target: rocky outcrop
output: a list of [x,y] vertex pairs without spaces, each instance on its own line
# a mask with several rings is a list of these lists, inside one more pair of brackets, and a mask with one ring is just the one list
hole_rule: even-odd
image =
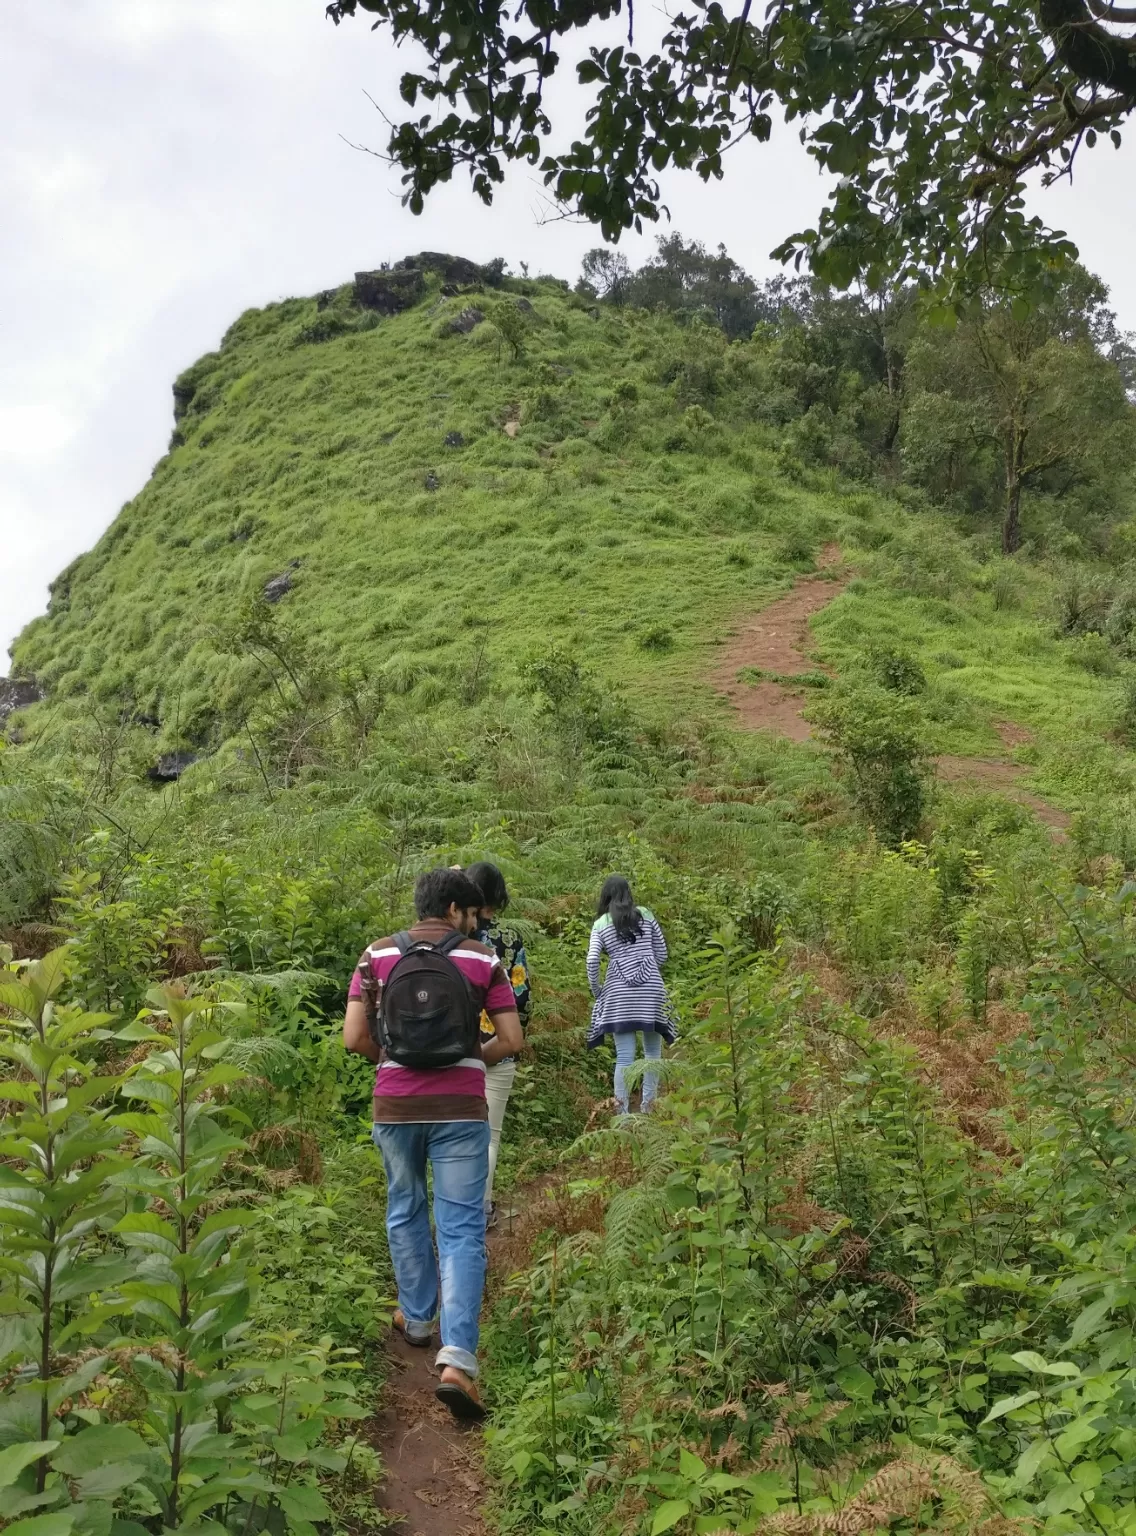
[[413,307],[425,294],[425,279],[422,270],[401,268],[356,273],[353,298],[355,304],[383,315],[392,315]]
[[444,334],[467,334],[484,321],[485,316],[482,310],[472,306],[466,306],[456,317],[444,323],[441,329]]
[[293,589],[293,573],[302,565],[300,560],[294,559],[285,570],[267,581],[262,589],[264,599],[270,604],[276,604]]
[[445,284],[457,288],[483,285],[491,287],[499,286],[504,276],[504,260],[499,258],[483,266],[471,260],[446,253],[426,251],[404,258],[395,264],[394,270],[412,269],[439,274]]
[[34,679],[0,678],[0,723],[15,711],[40,701],[46,696]]
[[473,289],[500,286],[504,276],[504,261],[500,258],[484,265],[446,253],[426,251],[402,259],[392,266],[356,273],[353,294],[354,305],[385,315],[392,315],[415,305],[425,294],[427,273],[440,275],[443,282],[443,295],[452,295]]
[[190,767],[200,759],[200,754],[184,751],[180,751],[162,755],[148,771],[147,776],[151,782],[162,784],[174,782]]

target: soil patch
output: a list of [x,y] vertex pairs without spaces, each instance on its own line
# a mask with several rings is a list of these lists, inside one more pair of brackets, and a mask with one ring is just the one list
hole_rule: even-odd
[[376,1495],[376,1505],[397,1527],[400,1536],[490,1536],[480,1510],[487,1491],[480,1437],[476,1429],[459,1425],[433,1394],[441,1373],[434,1364],[436,1348],[416,1349],[395,1334],[387,1345],[389,1376],[382,1393],[382,1409],[373,1419],[372,1442],[383,1458],[385,1480]]
[[1007,760],[984,758],[971,758],[943,755],[934,760],[939,780],[984,792],[1001,794],[1027,807],[1063,841],[1071,822],[1071,816],[1022,786],[1020,781],[1025,771],[1021,766]]
[[[491,1536],[482,1510],[488,1491],[480,1432],[476,1426],[459,1424],[433,1394],[441,1373],[435,1362],[437,1342],[427,1349],[414,1348],[393,1330],[386,1346],[389,1376],[382,1390],[381,1409],[370,1422],[370,1440],[382,1457],[386,1477],[376,1495],[376,1505],[397,1527],[398,1536]],[[541,1197],[553,1178],[547,1175],[530,1186],[509,1192],[508,1203],[513,1207],[487,1235],[489,1256],[488,1291],[517,1265],[535,1231],[535,1224],[552,1225]]]
[[745,667],[787,678],[823,669],[807,655],[810,642],[809,620],[839,594],[849,578],[822,574],[840,563],[841,553],[837,545],[827,545],[817,559],[818,573],[799,579],[792,590],[749,619],[723,650],[711,678],[714,687],[732,702],[740,724],[748,729],[766,729],[800,743],[811,737],[811,728],[801,714],[805,701],[805,689],[769,680],[751,684],[738,681],[738,675]]

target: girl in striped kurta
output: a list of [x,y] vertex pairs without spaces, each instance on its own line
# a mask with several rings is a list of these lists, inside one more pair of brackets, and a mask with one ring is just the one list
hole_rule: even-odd
[[[616,1049],[614,1092],[620,1113],[629,1111],[629,1097],[624,1070],[635,1060],[637,1034],[642,1033],[644,1057],[649,1064],[660,1059],[663,1041],[675,1038],[669,1003],[660,968],[667,958],[666,942],[659,923],[647,909],[636,906],[630,886],[624,877],[610,876],[603,886],[589,943],[586,971],[595,1001],[587,1043],[591,1049],[610,1033]],[[658,1073],[648,1064],[642,1080],[641,1108],[647,1111],[656,1097]],[[604,955],[608,957],[607,972],[601,987],[601,966]]]

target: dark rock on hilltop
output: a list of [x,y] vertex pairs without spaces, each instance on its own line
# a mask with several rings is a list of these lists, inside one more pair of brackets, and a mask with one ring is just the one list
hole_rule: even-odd
[[505,263],[499,258],[485,265],[445,253],[427,251],[404,258],[390,267],[356,273],[353,296],[354,305],[386,315],[392,315],[411,307],[424,296],[426,284],[426,272],[439,274],[443,281],[443,293],[452,294],[486,286],[498,287],[503,280]]
[[4,721],[12,712],[40,701],[45,697],[44,693],[33,679],[0,678],[0,722]]
[[459,431],[454,430],[447,433],[444,439],[444,443],[445,447],[458,448],[465,446],[465,439],[463,434]]
[[353,298],[356,305],[386,315],[392,315],[412,307],[421,299],[425,291],[425,279],[422,271],[417,269],[391,269],[356,273]]
[[395,271],[410,269],[438,273],[445,284],[460,287],[469,287],[483,284],[492,287],[499,286],[504,276],[504,259],[498,258],[486,265],[480,265],[467,258],[439,252],[426,251],[402,259],[393,266]]
[[440,485],[440,481],[436,473],[431,471],[426,474],[423,482],[425,490],[432,492],[438,490]]

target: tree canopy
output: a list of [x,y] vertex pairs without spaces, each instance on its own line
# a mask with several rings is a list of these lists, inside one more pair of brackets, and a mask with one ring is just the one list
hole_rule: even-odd
[[[1045,183],[1070,173],[1078,151],[1107,136],[1115,143],[1136,99],[1136,10],[1100,0],[981,0],[974,5],[938,0],[916,7],[889,0],[772,0],[762,21],[744,0],[729,14],[717,0],[698,0],[669,16],[661,44],[650,53],[636,51],[633,0],[522,0],[514,10],[494,1],[474,9],[455,0],[333,0],[326,12],[337,23],[364,10],[399,43],[419,43],[429,63],[402,76],[401,94],[411,113],[392,128],[387,152],[402,169],[406,203],[419,212],[429,191],[465,166],[480,197],[489,203],[511,160],[539,165],[550,192],[563,207],[597,224],[608,241],[661,216],[658,174],[669,167],[693,170],[705,180],[723,176],[727,150],[746,137],[769,140],[777,112],[801,124],[801,138],[821,167],[838,178],[814,227],[791,235],[776,252],[841,288],[860,277],[875,285],[886,276],[949,283],[957,293],[983,286],[996,266],[1001,283],[1026,292],[1040,273],[1076,253],[1070,242],[1024,209],[1025,179],[1036,171]],[[627,45],[597,46],[582,37],[576,77],[593,96],[581,122],[554,121],[544,92],[574,34],[625,14]]]

